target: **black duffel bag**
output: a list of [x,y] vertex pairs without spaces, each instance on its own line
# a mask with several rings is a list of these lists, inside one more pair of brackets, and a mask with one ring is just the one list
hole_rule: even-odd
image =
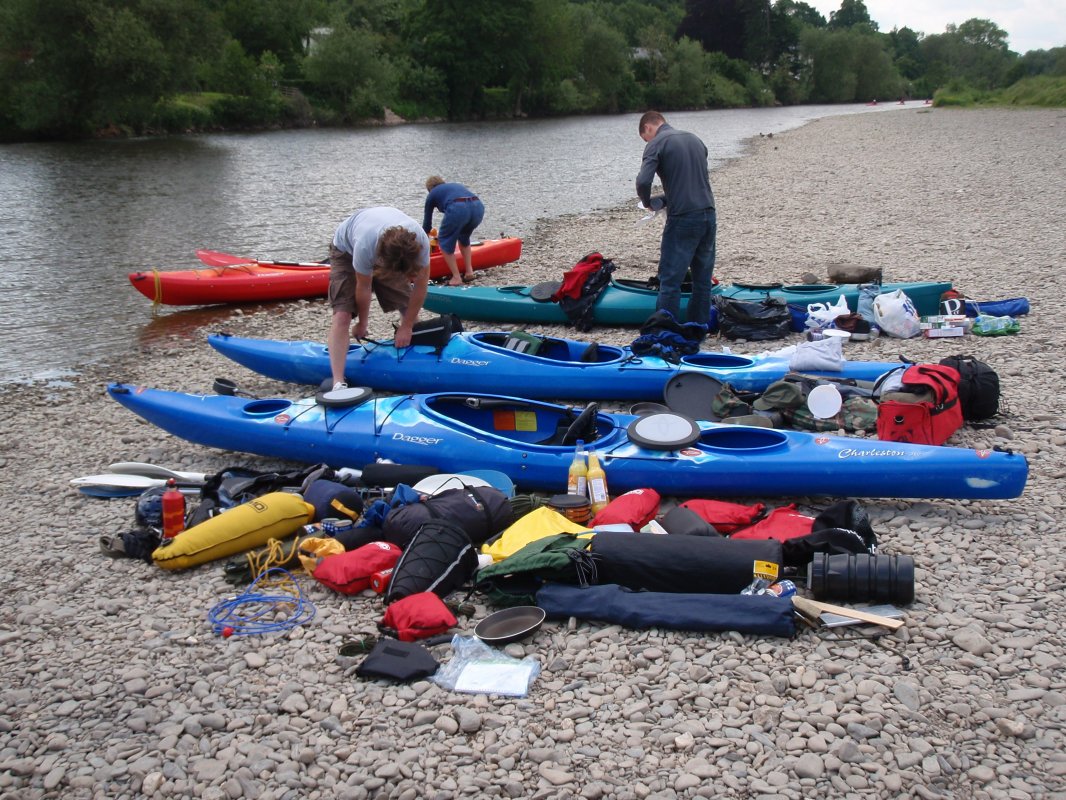
[[479,545],[511,525],[515,520],[513,509],[506,495],[495,487],[477,486],[450,489],[425,498],[420,502],[408,504],[390,511],[382,527],[382,535],[385,540],[405,549],[422,524],[433,519],[446,519],[460,527],[475,545]]
[[760,301],[743,301],[718,295],[713,299],[718,312],[718,327],[721,334],[730,339],[743,339],[751,341],[760,341],[784,338],[791,332],[792,316],[785,301],[769,297]]

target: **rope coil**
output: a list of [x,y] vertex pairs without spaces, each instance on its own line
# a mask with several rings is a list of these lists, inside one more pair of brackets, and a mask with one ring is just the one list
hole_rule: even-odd
[[275,567],[268,569],[258,576],[243,593],[220,602],[210,609],[207,619],[214,633],[223,637],[269,633],[289,630],[312,620],[316,613],[316,607],[303,593],[291,574],[287,570]]

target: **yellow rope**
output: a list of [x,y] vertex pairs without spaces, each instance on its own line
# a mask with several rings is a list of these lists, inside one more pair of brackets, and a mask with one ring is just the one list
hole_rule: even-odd
[[[283,567],[293,559],[296,555],[299,543],[299,537],[295,537],[287,554],[280,540],[274,539],[268,540],[265,551],[258,552],[250,552],[246,554],[248,560],[251,576],[253,581],[269,569],[273,567]],[[280,583],[287,583],[284,579]]]
[[152,274],[153,274],[154,289],[153,298],[153,315],[156,314],[162,302],[162,285],[160,277],[160,272],[158,268],[153,268]]

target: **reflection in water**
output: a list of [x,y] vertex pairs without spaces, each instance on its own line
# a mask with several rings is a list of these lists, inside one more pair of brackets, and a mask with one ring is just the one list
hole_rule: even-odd
[[211,306],[163,312],[156,315],[139,329],[136,342],[143,348],[149,349],[154,347],[169,346],[180,340],[191,340],[198,339],[201,331],[208,329],[212,331],[225,331],[225,323],[239,313],[248,314],[271,308],[278,309],[281,303],[240,305],[239,310],[233,306]]
[[[632,199],[634,178],[643,146],[636,133],[637,114],[629,115],[489,123],[418,125],[348,130],[312,130],[78,143],[35,143],[0,146],[0,265],[0,382],[44,375],[127,352],[133,343],[150,344],[225,321],[227,310],[172,311],[153,317],[150,303],[128,284],[127,273],[155,269],[198,268],[194,250],[205,247],[255,257],[297,261],[323,259],[335,225],[356,207],[391,204],[421,220],[427,175],[438,174],[474,187],[487,206],[481,236],[529,235],[538,219],[616,206]],[[746,137],[788,130],[816,117],[845,113],[881,113],[899,106],[825,106],[670,113],[670,121],[707,141],[715,165],[740,154]]]

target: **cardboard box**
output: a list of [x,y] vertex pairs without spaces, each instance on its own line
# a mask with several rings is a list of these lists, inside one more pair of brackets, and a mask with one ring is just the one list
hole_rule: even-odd
[[966,333],[965,328],[961,327],[944,327],[942,328],[926,328],[922,331],[924,338],[937,338],[960,337]]

